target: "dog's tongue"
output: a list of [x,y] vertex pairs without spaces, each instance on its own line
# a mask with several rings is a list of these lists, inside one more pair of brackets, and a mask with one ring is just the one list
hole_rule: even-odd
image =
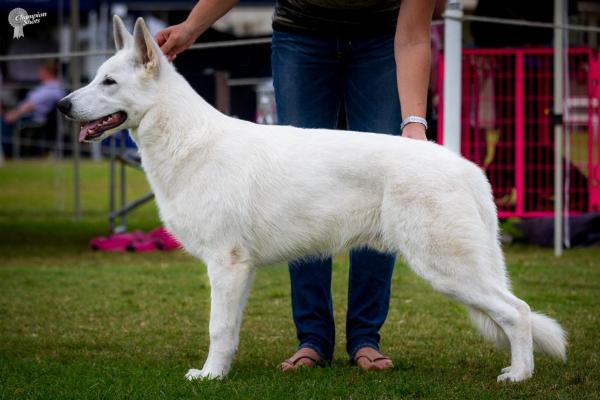
[[91,137],[99,136],[102,132],[108,129],[117,125],[122,122],[123,116],[118,112],[105,116],[96,120],[90,121],[81,127],[79,137],[79,141],[83,142]]
[[99,119],[100,120],[91,121],[87,123],[80,128],[79,139],[80,142],[84,142],[84,141],[88,135],[94,133],[99,124],[101,120]]

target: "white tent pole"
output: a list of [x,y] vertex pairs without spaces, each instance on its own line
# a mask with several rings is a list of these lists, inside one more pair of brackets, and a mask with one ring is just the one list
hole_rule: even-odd
[[462,55],[462,21],[463,13],[460,0],[448,0],[444,16],[444,71],[443,94],[443,142],[444,146],[459,154],[461,150],[461,109]]
[[562,153],[563,143],[563,44],[563,32],[559,27],[564,24],[564,9],[563,0],[554,0],[554,22],[555,26],[554,31],[554,91],[553,95],[554,101],[554,107],[553,111],[554,117],[555,152],[554,171],[554,252],[557,257],[562,256],[563,246],[563,227],[562,223],[563,195],[563,180],[562,161],[563,157]]

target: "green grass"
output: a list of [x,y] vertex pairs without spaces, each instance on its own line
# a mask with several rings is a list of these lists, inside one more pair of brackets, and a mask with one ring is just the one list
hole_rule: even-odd
[[[570,250],[559,260],[548,250],[520,245],[505,249],[516,294],[536,309],[557,318],[570,334],[569,362],[564,365],[541,356],[536,357],[536,372],[532,380],[519,384],[496,384],[495,379],[502,367],[509,365],[509,355],[483,342],[469,324],[464,310],[433,291],[399,262],[393,277],[393,295],[389,316],[382,332],[382,349],[395,360],[395,370],[383,373],[365,373],[349,366],[344,351],[344,321],[346,297],[347,257],[336,256],[333,283],[338,339],[334,365],[283,376],[275,366],[294,351],[295,333],[290,314],[289,280],[284,266],[270,267],[259,271],[248,305],[242,329],[240,348],[230,375],[222,381],[188,382],[183,377],[189,367],[201,368],[208,346],[209,287],[204,266],[181,252],[138,254],[99,254],[86,249],[89,237],[106,233],[107,185],[107,164],[84,163],[82,170],[83,188],[83,219],[76,223],[71,216],[71,174],[69,165],[56,162],[27,162],[0,167],[0,399],[88,399],[172,399],[176,398],[221,399],[253,398],[260,399],[306,398],[349,399],[437,398],[441,399],[492,398],[573,399],[600,398],[600,248]],[[130,228],[149,229],[159,223],[154,205],[147,205],[130,217]],[[148,189],[140,172],[130,172],[131,197]]]

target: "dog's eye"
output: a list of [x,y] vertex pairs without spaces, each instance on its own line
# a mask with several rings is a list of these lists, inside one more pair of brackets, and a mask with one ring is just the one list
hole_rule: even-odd
[[113,85],[117,83],[115,80],[109,77],[106,77],[102,82],[103,85]]

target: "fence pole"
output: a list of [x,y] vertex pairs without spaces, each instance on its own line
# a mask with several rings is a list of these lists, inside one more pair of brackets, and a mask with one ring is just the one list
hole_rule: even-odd
[[[554,252],[557,257],[562,256],[563,244],[562,218],[563,198],[562,148],[563,144],[563,58],[563,31],[558,27],[554,29],[554,56],[553,60],[554,68],[554,86],[553,90],[554,106],[553,112],[554,116],[554,134],[555,138],[554,143],[555,149],[554,166]],[[563,0],[554,0],[554,20],[555,26],[564,24],[564,13]]]
[[214,72],[215,86],[215,103],[217,110],[218,110],[227,115],[229,115],[231,112],[230,89],[228,83],[229,77],[229,73],[226,71],[219,71]]
[[446,9],[444,13],[444,73],[443,94],[444,98],[443,105],[444,146],[459,154],[461,153],[461,116],[462,54],[462,22],[463,12],[460,0],[448,0]]
[[[78,222],[81,218],[80,195],[80,153],[78,124],[72,122],[72,142],[73,146],[72,153],[73,160],[74,198],[74,217]],[[79,49],[79,28],[80,24],[79,5],[79,0],[70,0],[70,21],[71,23],[70,42],[71,51],[76,53]],[[81,83],[81,62],[80,58],[76,57],[71,60],[70,69],[72,90],[78,89]]]

